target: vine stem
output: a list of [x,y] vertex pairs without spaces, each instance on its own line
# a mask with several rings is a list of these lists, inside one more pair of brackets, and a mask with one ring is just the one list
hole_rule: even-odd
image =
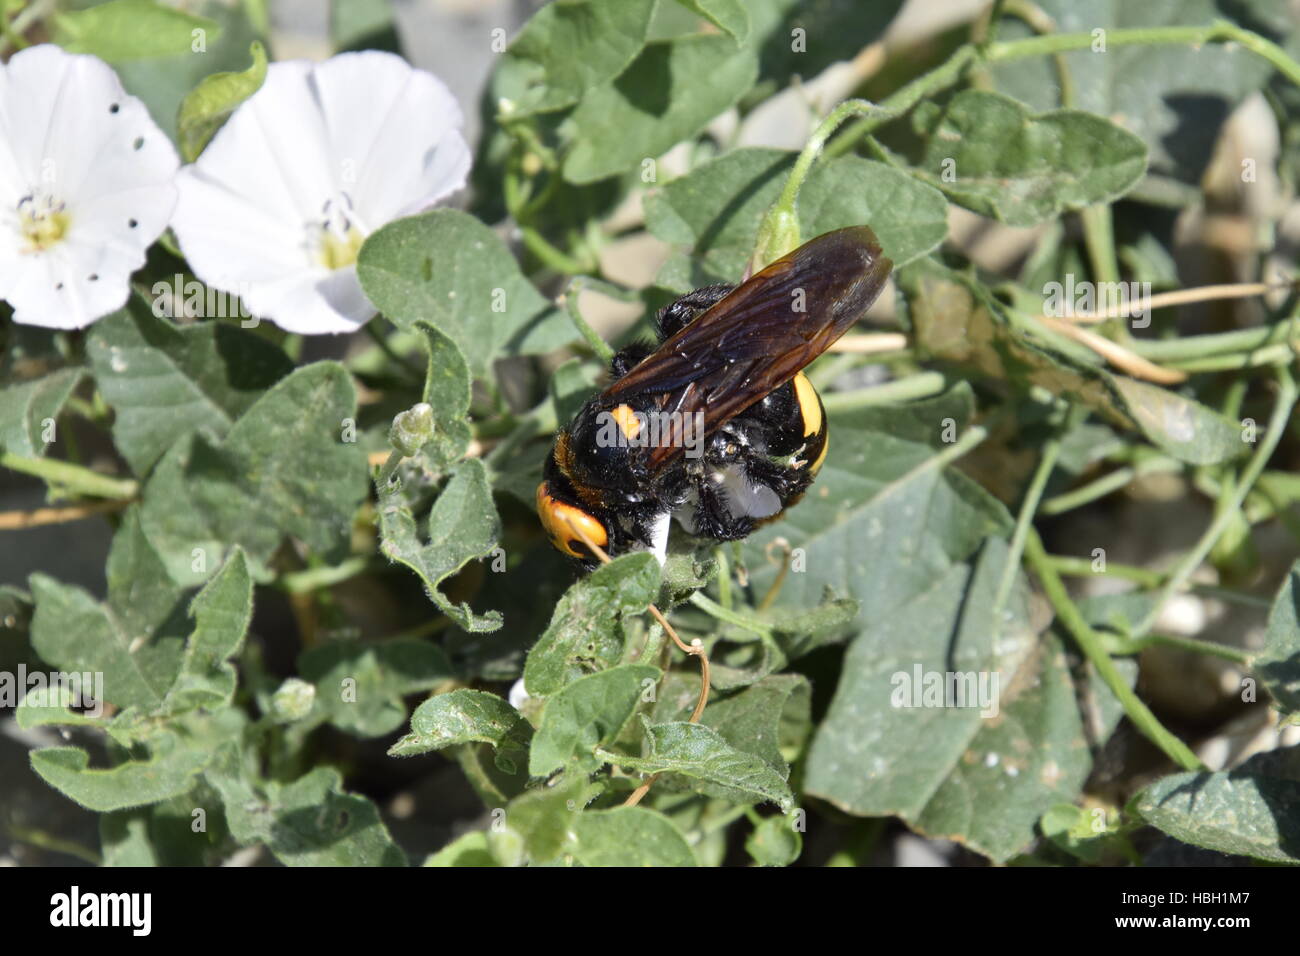
[[[799,191],[830,137],[851,116],[870,117],[881,112],[881,107],[861,99],[850,99],[841,103],[825,117],[812,133],[796,160],[777,199],[769,209],[760,224],[755,249],[746,273],[746,277],[799,246],[801,242],[797,214],[797,199]],[[880,118],[881,122],[896,115],[891,113]]]
[[1185,770],[1205,770],[1204,766],[1186,744],[1166,729],[1128,685],[1105,648],[1102,637],[1093,630],[1070,598],[1035,529],[1029,527],[1025,544],[1025,558],[1039,580],[1059,619],[1069,631],[1108,687],[1120,702],[1126,714],[1138,730],[1161,749],[1168,757]]
[[1278,445],[1286,429],[1297,398],[1297,386],[1286,366],[1279,366],[1276,371],[1279,387],[1278,398],[1266,432],[1249,463],[1225,500],[1221,501],[1214,519],[1193,548],[1176,566],[1161,589],[1153,606],[1131,635],[1140,638],[1150,631],[1167,601],[1183,587],[1233,521],[1242,504]]
[[[1236,43],[1266,60],[1291,81],[1300,87],[1300,65],[1276,44],[1257,34],[1225,20],[1219,20],[1207,26],[1189,27],[1151,27],[1104,30],[1104,41],[1108,50],[1111,46],[1158,45],[1199,46],[1208,43]],[[983,58],[990,62],[1000,62],[1075,50],[1091,49],[1097,40],[1092,33],[1053,34],[992,43],[983,49]]]
[[993,620],[1000,620],[1001,612],[1011,591],[1024,551],[1026,539],[1048,481],[1059,457],[1065,435],[1087,416],[1087,410],[1081,406],[1073,406],[1067,411],[1054,435],[1045,444],[1037,467],[1025,494],[1009,546],[1007,561],[1000,579],[993,606]]
[[129,502],[125,500],[112,500],[60,508],[48,507],[25,511],[20,510],[0,512],[0,530],[15,530],[47,525],[72,522],[96,515],[118,511],[128,506]]
[[[710,665],[707,652],[698,638],[686,645],[655,604],[650,603],[647,609],[678,648],[688,655],[698,657],[701,669],[701,690],[689,722],[698,723],[708,701],[711,678]],[[564,516],[565,523],[592,553],[604,564],[611,563],[611,558],[603,548],[594,542],[578,524]],[[654,774],[631,793],[623,805],[636,806],[649,790],[660,774]]]
[[564,293],[564,303],[566,311],[578,332],[604,366],[609,365],[615,353],[613,349],[594,329],[587,321],[579,309],[579,294],[593,283],[580,276],[571,280]]
[[82,466],[55,459],[22,457],[9,452],[0,452],[0,466],[40,478],[50,485],[57,486],[88,496],[125,501],[135,498],[139,489],[138,482],[130,479],[122,479],[103,474]]

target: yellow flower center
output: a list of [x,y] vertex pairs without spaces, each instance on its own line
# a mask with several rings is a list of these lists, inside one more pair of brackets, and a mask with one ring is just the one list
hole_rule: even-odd
[[365,237],[355,226],[349,224],[345,232],[341,234],[331,229],[324,230],[317,251],[319,262],[326,268],[332,271],[354,264]]
[[61,204],[48,200],[37,200],[29,198],[19,203],[18,208],[20,233],[25,243],[24,253],[37,253],[46,251],[64,238],[70,226],[71,218]]

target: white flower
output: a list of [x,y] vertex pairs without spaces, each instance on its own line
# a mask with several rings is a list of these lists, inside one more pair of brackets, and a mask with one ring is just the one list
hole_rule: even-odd
[[459,131],[462,114],[450,92],[438,79],[391,54],[371,51],[338,55],[321,64],[292,61],[271,64],[263,87],[236,110],[194,164],[178,175],[180,198],[171,224],[194,274],[218,289],[238,294],[249,311],[295,333],[335,333],[356,330],[376,313],[356,279],[355,258],[363,239],[386,222],[424,209],[464,185],[470,165],[470,151]]
[[176,152],[139,100],[126,94],[113,69],[92,56],[70,54],[53,45],[38,45],[16,53],[0,70],[0,296],[12,305],[18,323],[65,329],[81,328],[124,305],[129,295],[129,275],[143,264],[147,248],[165,228],[176,202],[174,179],[179,163]]

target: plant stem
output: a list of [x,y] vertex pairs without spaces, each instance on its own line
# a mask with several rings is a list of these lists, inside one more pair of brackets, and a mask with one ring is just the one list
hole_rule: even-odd
[[[1255,33],[1223,19],[1207,26],[1186,27],[1182,26],[1109,29],[1104,32],[1105,48],[1136,45],[1158,45],[1197,46],[1209,43],[1237,43],[1266,60],[1295,84],[1300,85],[1300,65],[1279,46]],[[1016,40],[990,43],[984,50],[984,59],[990,62],[1001,62],[1074,50],[1091,49],[1097,40],[1092,33],[1040,35]]]
[[942,372],[926,371],[887,383],[849,392],[831,393],[823,396],[823,404],[827,413],[851,411],[858,408],[874,406],[933,396],[944,391],[948,382]]
[[772,638],[771,630],[759,621],[725,607],[709,598],[700,591],[696,591],[691,595],[690,602],[716,619],[735,626],[766,638]]
[[311,592],[352,578],[375,565],[372,556],[360,555],[348,558],[338,565],[306,569],[282,575],[277,582],[277,586],[282,590],[292,594]]
[[1183,742],[1167,730],[1128,685],[1105,650],[1102,638],[1092,629],[1071,599],[1047,554],[1036,531],[1031,528],[1026,539],[1025,558],[1041,583],[1045,593],[1062,623],[1072,635],[1085,655],[1097,670],[1102,679],[1120,702],[1126,714],[1138,730],[1161,749],[1168,757],[1185,770],[1204,770],[1203,764]]
[[[1136,566],[1106,561],[1104,572],[1096,571],[1090,559],[1059,555],[1048,555],[1047,559],[1059,574],[1075,577],[1110,576],[1135,582],[1142,587],[1154,589],[1161,586],[1167,578],[1168,574]],[[1190,593],[1257,608],[1270,608],[1273,602],[1268,598],[1233,589],[1206,584],[1192,583],[1189,588]]]
[[1057,495],[1043,502],[1040,512],[1045,515],[1057,515],[1092,502],[1124,487],[1139,476],[1154,473],[1181,471],[1184,464],[1170,457],[1158,456],[1144,461],[1136,466],[1120,468],[1071,491]]
[[1009,545],[1008,555],[994,600],[992,616],[995,621],[1001,620],[1001,612],[1013,586],[1017,572],[1020,566],[1027,536],[1044,490],[1061,452],[1064,436],[1088,414],[1084,406],[1074,406],[1068,410],[1052,438],[1045,443],[1038,465],[1026,491]]
[[564,295],[566,311],[578,332],[604,366],[608,366],[615,353],[614,349],[592,328],[579,309],[579,293],[590,284],[581,276],[573,279],[569,284]]
[[1285,433],[1297,396],[1296,385],[1288,369],[1278,367],[1279,395],[1267,430],[1249,463],[1224,500],[1220,502],[1214,519],[1193,548],[1178,564],[1169,577],[1148,614],[1133,632],[1133,637],[1141,637],[1151,630],[1165,602],[1182,588],[1232,522],[1246,496],[1253,486]]
[[416,382],[423,383],[425,376],[425,372],[417,367],[407,358],[396,352],[388,341],[384,332],[379,329],[376,321],[372,320],[363,326],[366,333],[374,342],[381,352],[400,368],[414,377]]
[[977,47],[969,44],[959,48],[941,65],[904,86],[878,104],[874,115],[865,116],[852,124],[826,149],[827,158],[835,158],[854,148],[857,141],[885,123],[905,113],[922,100],[956,83],[977,56]]
[[85,467],[55,459],[43,458],[28,458],[0,451],[0,466],[40,478],[48,484],[84,495],[117,500],[129,500],[135,498],[139,490],[138,482],[130,479],[121,479],[99,473]]

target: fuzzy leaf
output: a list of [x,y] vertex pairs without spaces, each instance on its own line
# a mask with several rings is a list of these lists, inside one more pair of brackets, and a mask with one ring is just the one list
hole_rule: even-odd
[[1300,711],[1300,561],[1291,568],[1290,574],[1278,593],[1269,616],[1264,648],[1255,659],[1254,667],[1276,706],[1283,715],[1292,716]]
[[438,588],[441,582],[473,560],[484,556],[492,550],[500,536],[500,527],[488,484],[485,467],[479,459],[470,459],[459,465],[433,506],[428,521],[429,535],[427,544],[420,540],[413,515],[400,501],[395,490],[380,492],[380,526],[383,554],[415,571],[422,580],[429,598],[461,627],[470,632],[494,631],[502,625],[502,613],[494,610],[479,616],[474,614],[467,604],[453,605]]
[[1133,806],[1146,822],[1181,841],[1225,853],[1247,856],[1275,863],[1300,864],[1300,746],[1255,755],[1233,771],[1180,773],[1167,776],[1148,786],[1135,799]]
[[572,585],[556,606],[548,628],[530,651],[524,669],[525,687],[530,695],[544,697],[554,694],[568,683],[593,669],[609,668],[621,660],[624,647],[623,619],[625,615],[639,615],[658,594],[661,569],[652,554],[641,552],[622,556]]
[[604,754],[605,758],[620,766],[630,767],[646,774],[668,774],[677,779],[678,785],[715,797],[745,803],[769,801],[778,805],[784,813],[793,807],[794,798],[784,778],[763,759],[733,747],[710,728],[698,723],[674,722],[649,727],[650,740],[646,754],[640,757]]
[[1067,211],[1118,198],[1134,186],[1146,171],[1146,149],[1141,139],[1102,117],[1076,110],[1057,110],[1037,115],[1007,96],[969,89],[954,96],[928,133],[929,139],[919,174],[958,204],[1011,225],[1028,226],[1052,219]]
[[34,380],[0,388],[0,451],[23,457],[39,457],[44,454],[47,443],[45,439],[47,422],[52,424],[84,375],[83,369],[71,368],[57,371]]
[[299,672],[302,678],[316,685],[315,710],[335,726],[361,737],[382,736],[402,725],[408,715],[403,696],[430,689],[451,677],[452,670],[445,653],[436,645],[416,639],[396,639],[382,642],[333,641],[304,651],[299,660]]
[[625,172],[668,151],[673,145],[698,133],[713,118],[734,104],[754,83],[758,66],[750,51],[739,47],[731,37],[696,34],[650,43],[618,79],[590,91],[572,115],[574,145],[564,161],[564,178],[573,183],[590,183]]
[[253,62],[246,70],[218,72],[207,76],[185,96],[180,108],[177,121],[179,142],[184,162],[191,163],[195,161],[211,139],[238,106],[254,94],[264,82],[268,65],[265,50],[260,42],[254,42],[248,49]]
[[358,255],[357,275],[368,297],[391,321],[406,328],[423,319],[459,345],[473,375],[483,377],[494,360],[504,356],[548,351],[567,343],[575,336],[568,318],[551,306],[524,277],[511,253],[489,228],[470,215],[446,208],[392,222],[369,236]]
[[594,770],[601,764],[593,755],[596,750],[612,741],[629,719],[646,687],[654,685],[661,673],[658,668],[647,665],[622,665],[573,680],[548,700],[529,755],[529,773],[533,776],[546,776],[575,758],[579,769]]

